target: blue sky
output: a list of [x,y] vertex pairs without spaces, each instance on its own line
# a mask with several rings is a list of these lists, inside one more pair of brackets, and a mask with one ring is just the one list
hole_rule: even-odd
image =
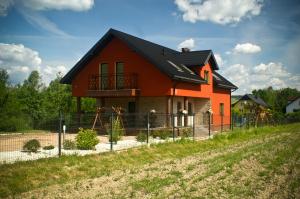
[[240,88],[234,94],[242,94],[258,88],[273,86],[274,88],[291,87],[300,89],[300,60],[299,56],[300,48],[300,2],[296,0],[245,0],[241,1],[233,0],[224,1],[220,0],[115,0],[62,0],[58,1],[36,0],[1,0],[0,5],[0,67],[8,70],[12,83],[22,82],[32,70],[39,70],[45,83],[49,83],[55,77],[58,72],[66,73],[105,33],[110,28],[114,28],[174,49],[181,47],[189,47],[193,50],[199,50],[212,49],[216,56],[220,67],[220,73],[230,80]]

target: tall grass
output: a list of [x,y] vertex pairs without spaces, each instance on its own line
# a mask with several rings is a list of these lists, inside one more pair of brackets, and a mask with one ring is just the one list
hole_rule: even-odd
[[[146,164],[152,163],[164,159],[176,159],[185,157],[199,153],[216,149],[220,149],[232,146],[233,144],[246,142],[252,139],[262,139],[266,136],[270,136],[276,134],[288,132],[297,132],[300,128],[300,123],[294,124],[271,127],[267,127],[245,130],[235,130],[232,132],[224,133],[214,136],[214,138],[206,141],[196,142],[188,140],[183,140],[172,143],[172,142],[161,144],[153,145],[149,148],[143,147],[136,149],[131,149],[119,153],[111,152],[97,155],[81,156],[63,156],[59,158],[40,159],[35,161],[21,162],[13,164],[0,166],[0,197],[12,196],[16,194],[55,184],[61,184],[76,180],[99,177],[105,175],[109,175],[116,170],[134,170],[141,167]],[[141,182],[142,186],[149,182]],[[135,186],[141,186],[137,184]]]

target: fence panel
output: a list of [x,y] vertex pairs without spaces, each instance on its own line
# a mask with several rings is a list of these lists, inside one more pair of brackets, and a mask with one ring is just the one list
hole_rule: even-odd
[[55,119],[44,124],[35,129],[29,130],[25,130],[17,132],[0,132],[0,163],[12,163],[18,161],[33,160],[41,158],[53,157],[58,155],[58,140],[59,124],[59,120]]

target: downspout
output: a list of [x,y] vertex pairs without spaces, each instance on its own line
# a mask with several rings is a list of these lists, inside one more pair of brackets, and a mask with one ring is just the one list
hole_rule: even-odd
[[172,90],[173,88],[172,92],[171,103],[171,114],[173,114],[173,109],[174,111],[173,107],[174,109],[174,99],[175,95],[176,87],[178,83],[179,82],[173,81],[173,85]]

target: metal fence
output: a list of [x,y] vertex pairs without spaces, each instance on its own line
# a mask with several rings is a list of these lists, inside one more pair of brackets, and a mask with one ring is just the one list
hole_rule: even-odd
[[[248,128],[258,123],[251,116],[233,116],[233,117],[221,115],[205,113],[197,114],[179,114],[147,113],[133,113],[109,112],[98,112],[98,114],[92,113],[62,115],[58,118],[48,122],[36,129],[12,133],[10,132],[0,132],[0,163],[10,163],[18,161],[31,160],[71,154],[83,155],[87,154],[126,149],[143,145],[150,145],[156,143],[170,142],[182,139],[199,140],[211,137],[218,133],[235,128]],[[87,129],[92,129],[96,132],[99,142],[93,150],[80,150],[76,148],[76,137],[80,128]],[[265,125],[269,123],[259,123],[259,125]],[[33,150],[35,146],[37,151]]]

